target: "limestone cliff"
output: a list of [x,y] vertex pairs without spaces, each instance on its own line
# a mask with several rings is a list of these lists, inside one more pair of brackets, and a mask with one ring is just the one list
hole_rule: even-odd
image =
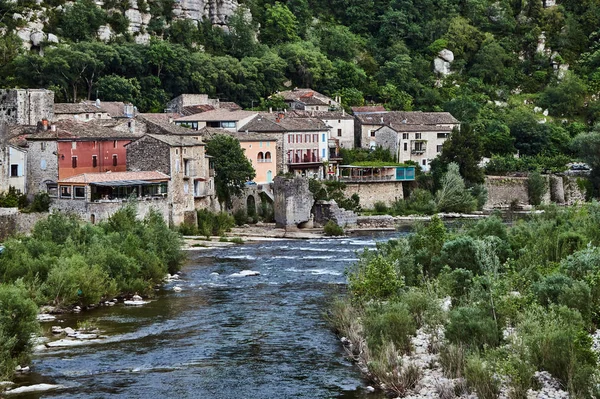
[[[47,5],[45,1],[37,0],[38,4],[35,10],[26,8],[13,15],[13,19],[19,23],[16,33],[23,41],[24,48],[29,49],[35,48],[45,41],[56,44],[61,38],[43,31],[48,22],[50,13],[58,11],[74,3],[68,0],[63,6],[54,7]],[[175,0],[172,10],[173,20],[189,19],[198,22],[207,19],[214,25],[226,27],[228,19],[238,7],[238,0]],[[128,30],[134,37],[137,43],[147,43],[150,39],[147,28],[153,19],[163,17],[163,15],[152,15],[149,10],[141,10],[139,6],[137,0],[129,0],[129,8],[125,10],[124,14],[127,18],[129,23]],[[97,35],[100,40],[108,41],[115,37],[115,34],[108,25],[103,25],[98,30]],[[100,0],[94,0],[97,6],[106,9],[104,2]],[[116,10],[106,10],[112,12]]]

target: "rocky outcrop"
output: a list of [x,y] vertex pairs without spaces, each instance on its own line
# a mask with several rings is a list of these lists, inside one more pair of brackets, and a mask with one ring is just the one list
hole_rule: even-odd
[[454,60],[454,56],[453,52],[447,49],[444,49],[439,52],[437,57],[434,60],[434,71],[438,74],[443,76],[447,76],[451,74],[451,64]]
[[[235,12],[239,5],[237,0],[180,0],[175,2],[172,11],[173,20],[189,19],[198,23],[207,18],[212,24],[226,28],[230,16]],[[49,15],[48,10],[59,11],[64,7],[60,6],[55,8],[48,5],[43,1],[39,1],[39,9],[35,10],[27,9],[23,10],[19,13],[13,13],[12,18],[16,21],[28,21],[14,31],[23,42],[23,47],[28,50],[40,47],[44,42],[53,43],[59,43],[59,38],[55,35],[44,32],[45,25],[48,21]],[[153,18],[165,17],[161,15],[153,15],[138,7],[137,0],[130,0],[129,7],[124,13],[129,21],[128,32],[133,35],[136,43],[147,44],[150,40],[150,35],[146,32]],[[97,36],[100,41],[108,42],[116,36],[109,26],[104,25],[98,29]],[[96,1],[97,6],[105,8],[103,1]],[[65,7],[69,7],[72,2],[67,2]]]

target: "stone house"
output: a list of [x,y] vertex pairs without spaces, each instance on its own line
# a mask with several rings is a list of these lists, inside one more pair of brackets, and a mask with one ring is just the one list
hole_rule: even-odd
[[210,159],[205,152],[205,145],[201,140],[191,137],[179,135],[161,135],[147,134],[127,145],[127,167],[129,171],[145,171],[154,170],[169,176],[169,188],[167,194],[167,200],[171,208],[169,219],[170,223],[177,225],[181,223],[197,209],[206,208],[216,209],[214,177],[214,169],[211,164]]
[[210,99],[207,94],[181,94],[168,103],[165,112],[178,114],[181,116],[186,116],[218,109],[242,110],[240,106],[231,102],[223,102],[218,99]]
[[73,120],[81,122],[86,122],[94,120],[107,120],[125,118],[132,118],[136,113],[134,105],[126,104],[122,102],[103,102],[97,99],[95,102],[83,101],[79,103],[54,103],[54,121],[67,120]]
[[380,146],[389,149],[401,163],[410,160],[418,162],[424,170],[428,170],[430,161],[436,157],[441,151],[441,147],[455,127],[460,127],[460,122],[447,112],[413,112],[396,111],[383,114],[364,114],[356,115],[357,121],[355,135],[358,145],[363,148],[373,148]]
[[50,120],[54,120],[54,94],[52,91],[43,89],[0,89],[0,122],[5,122],[12,125],[30,126],[34,126],[43,119]]
[[275,95],[283,97],[286,104],[290,110],[319,111],[327,111],[341,109],[339,98],[333,99],[313,90],[309,88],[293,88],[295,89],[278,92]]

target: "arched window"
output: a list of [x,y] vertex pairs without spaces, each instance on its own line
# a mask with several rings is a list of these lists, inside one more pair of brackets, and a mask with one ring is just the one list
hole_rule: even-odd
[[266,151],[265,156],[264,162],[269,162],[270,164],[271,160],[271,153]]
[[263,152],[259,152],[257,156],[257,162],[259,163],[264,162],[264,159]]

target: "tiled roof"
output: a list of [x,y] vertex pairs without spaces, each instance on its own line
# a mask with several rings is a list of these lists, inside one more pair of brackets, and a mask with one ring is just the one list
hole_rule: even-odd
[[237,110],[221,109],[216,109],[216,110],[204,112],[198,114],[182,117],[175,120],[177,122],[200,122],[216,121],[238,121],[252,116],[258,113],[254,111]]
[[54,103],[54,114],[72,114],[91,113],[102,112],[101,108],[96,107],[93,103]]
[[238,110],[242,110],[242,107],[236,103],[234,102],[219,102],[219,108],[222,109]]
[[317,118],[322,120],[347,119],[354,119],[353,115],[351,115],[342,111],[315,111],[295,110],[287,111],[285,114],[286,117],[302,117],[300,118],[312,117]]
[[394,111],[389,113],[362,114],[356,115],[356,118],[364,124],[377,125],[394,125],[396,130],[400,128],[401,125],[428,125],[451,124],[457,124],[461,123],[448,112],[436,112],[406,111]]
[[184,147],[203,146],[205,145],[202,141],[188,136],[176,135],[164,135],[148,134],[146,135],[167,144],[173,147]]
[[397,132],[451,132],[453,128],[446,125],[442,126],[443,125],[410,125],[406,124],[398,125],[393,124],[390,126],[383,126],[376,130],[377,132],[385,127],[388,127]]
[[107,182],[132,180],[155,181],[164,181],[169,179],[169,176],[163,173],[156,171],[141,171],[139,172],[118,172],[96,173],[86,173],[59,180],[59,183],[86,184]]
[[380,105],[376,105],[374,106],[363,106],[351,107],[352,112],[356,114],[357,113],[383,112],[387,112],[387,111],[384,106]]
[[186,127],[178,125],[171,121],[180,116],[179,114],[159,113],[154,114],[139,114],[137,117],[140,121],[146,124],[147,132],[149,133],[161,135],[183,135],[194,136],[198,135],[196,131]]
[[200,113],[214,110],[215,108],[214,106],[207,104],[201,104],[203,105],[198,105],[184,106],[182,112],[183,116],[187,116],[194,115]]
[[247,131],[252,132],[288,132],[311,131],[326,131],[327,127],[323,121],[317,118],[309,117],[296,117],[288,118],[283,113],[283,118],[279,118],[279,113],[261,113],[245,125],[241,127],[238,131],[243,132]]
[[125,103],[121,102],[105,102],[100,102],[100,107],[103,111],[108,113],[110,117],[117,118],[121,118],[126,117],[124,111],[125,113]]
[[269,132],[255,132],[249,131],[246,133],[245,131],[241,132],[237,132],[229,131],[224,129],[205,127],[198,131],[199,135],[206,141],[213,137],[217,135],[228,135],[233,137],[242,142],[270,141],[277,141],[276,137],[270,136],[264,136]]
[[84,139],[133,139],[140,136],[127,131],[117,131],[103,125],[102,121],[96,121],[92,120],[87,122],[80,122],[73,120],[61,120],[51,124],[56,126],[56,131],[49,130],[37,130],[28,136],[28,140],[45,140]]

